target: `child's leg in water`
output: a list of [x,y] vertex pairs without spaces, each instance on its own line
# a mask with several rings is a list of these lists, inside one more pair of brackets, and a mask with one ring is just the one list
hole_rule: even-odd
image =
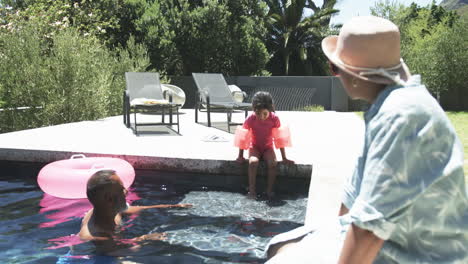
[[256,178],[258,166],[259,165],[260,155],[259,151],[257,149],[251,148],[249,151],[249,159],[248,176],[249,186],[248,197],[254,199],[256,198]]
[[270,148],[265,151],[263,155],[263,158],[267,164],[268,172],[267,171],[268,176],[267,185],[267,194],[268,198],[272,198],[273,194],[274,186],[276,178],[276,172],[277,162],[275,153],[273,148]]

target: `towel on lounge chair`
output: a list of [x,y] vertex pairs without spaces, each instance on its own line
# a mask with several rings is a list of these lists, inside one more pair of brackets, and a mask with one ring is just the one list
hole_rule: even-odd
[[141,98],[135,98],[129,103],[132,105],[146,105],[163,104],[167,104],[170,102],[167,100],[163,99],[159,99]]
[[[175,126],[177,126],[177,133],[179,133],[179,110],[182,105],[173,101],[173,94],[171,89],[163,90],[160,81],[159,73],[149,72],[125,72],[126,85],[126,89],[123,94],[123,119],[124,123],[128,128],[132,128],[135,134],[138,134],[138,126],[165,126],[171,129]],[[152,110],[161,114],[161,122],[137,122],[137,113],[146,113]],[[133,112],[135,121],[131,125],[130,116]],[[167,114],[169,118],[169,122],[165,117]]]

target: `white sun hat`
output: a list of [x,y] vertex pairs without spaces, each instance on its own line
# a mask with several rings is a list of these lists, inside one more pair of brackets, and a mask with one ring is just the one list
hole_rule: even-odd
[[329,36],[322,40],[322,48],[328,59],[340,69],[358,78],[372,82],[386,84],[404,84],[403,80],[407,80],[411,76],[408,68],[400,56],[400,33],[397,26],[390,21],[379,17],[371,16],[359,16],[353,18],[343,25],[338,36]]

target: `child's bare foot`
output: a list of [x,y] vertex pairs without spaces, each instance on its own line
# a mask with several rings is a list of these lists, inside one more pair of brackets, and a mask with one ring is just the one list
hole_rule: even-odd
[[247,198],[254,200],[255,200],[257,195],[256,194],[255,192],[248,192],[247,194]]
[[275,193],[273,192],[267,192],[267,196],[268,200],[273,200],[275,196]]
[[178,207],[185,208],[190,208],[194,206],[191,204],[178,204]]
[[239,157],[235,160],[239,163],[243,163],[247,160],[243,157]]

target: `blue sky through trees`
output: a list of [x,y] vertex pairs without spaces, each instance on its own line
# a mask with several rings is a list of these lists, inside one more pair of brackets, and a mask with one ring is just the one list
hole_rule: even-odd
[[[331,19],[332,23],[343,23],[351,18],[351,17],[359,15],[370,15],[370,7],[373,7],[378,0],[338,0],[337,6],[335,7],[341,11]],[[403,4],[408,7],[413,1],[420,6],[426,6],[431,4],[433,0],[399,0],[398,2]],[[318,6],[322,6],[323,0],[316,0],[315,2]],[[436,4],[440,4],[441,0],[436,0]]]

